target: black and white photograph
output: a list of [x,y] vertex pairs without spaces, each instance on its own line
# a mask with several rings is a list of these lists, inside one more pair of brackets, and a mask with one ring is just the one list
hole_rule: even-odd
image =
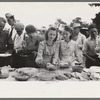
[[35,3],[37,2],[31,3],[2,3],[4,2],[0,3],[0,81],[13,81],[20,82],[25,81],[23,82],[30,81],[51,81],[55,82],[64,81],[100,81],[100,3],[76,3],[78,2],[72,3],[68,2],[64,3],[63,2],[57,3]]
[[57,98],[76,98],[92,97],[95,98],[100,97],[100,3],[98,2],[0,2],[0,92],[0,98],[52,98],[50,97]]

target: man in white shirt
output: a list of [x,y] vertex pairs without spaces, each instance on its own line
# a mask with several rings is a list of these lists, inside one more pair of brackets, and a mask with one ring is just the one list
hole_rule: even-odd
[[20,55],[22,50],[23,50],[24,43],[24,39],[25,33],[23,33],[24,29],[24,25],[21,23],[17,22],[15,25],[15,29],[17,34],[15,35],[14,40],[14,47],[13,60],[13,67],[20,68],[18,67],[22,67],[23,63],[22,61],[23,61]]
[[76,42],[78,46],[77,49],[78,47],[78,59],[79,57],[80,61],[83,61],[83,56],[82,51],[84,43],[86,39],[85,35],[84,35],[80,32],[81,26],[81,24],[79,23],[73,23],[73,33],[72,40],[76,41]]

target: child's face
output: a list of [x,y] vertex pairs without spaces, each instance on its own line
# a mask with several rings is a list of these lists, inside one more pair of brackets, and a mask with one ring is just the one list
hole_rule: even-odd
[[20,35],[23,33],[23,30],[16,29],[17,34]]

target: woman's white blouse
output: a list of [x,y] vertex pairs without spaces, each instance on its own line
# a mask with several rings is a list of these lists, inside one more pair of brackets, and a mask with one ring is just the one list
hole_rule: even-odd
[[60,52],[59,50],[60,54],[60,57],[62,61],[69,61],[76,57],[77,57],[77,46],[76,42],[72,40],[69,42],[68,43],[64,40],[62,40],[60,44]]
[[56,62],[59,58],[59,41],[53,42],[55,43],[51,46],[48,46],[46,42],[47,41],[44,41],[40,42],[37,55],[36,60],[37,63],[38,61],[38,60],[42,59],[43,61],[47,63],[48,62],[52,62],[50,63]]

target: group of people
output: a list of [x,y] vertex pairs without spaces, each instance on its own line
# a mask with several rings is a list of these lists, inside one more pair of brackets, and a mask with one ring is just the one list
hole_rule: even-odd
[[[56,27],[50,26],[47,30],[43,30],[38,32],[36,28],[32,25],[30,24],[25,27],[21,22],[15,19],[15,16],[9,13],[6,13],[5,15],[6,19],[2,17],[0,17],[0,53],[11,54],[13,55],[10,58],[9,62],[6,63],[11,65],[11,67],[18,68],[25,67],[29,67],[46,68],[44,69],[51,67],[55,69],[62,68],[68,68],[72,67],[73,68],[82,66],[83,67],[89,68],[92,66],[100,66],[100,59],[98,55],[100,51],[100,38],[96,25],[92,24],[91,23],[88,27],[88,32],[89,36],[87,37],[80,32],[81,28],[81,23],[77,22],[75,22],[70,26],[66,25],[64,26],[62,31],[58,31],[60,30]],[[6,61],[1,56],[0,59],[0,66],[4,66]],[[6,21],[11,26],[9,30],[5,29]]]

